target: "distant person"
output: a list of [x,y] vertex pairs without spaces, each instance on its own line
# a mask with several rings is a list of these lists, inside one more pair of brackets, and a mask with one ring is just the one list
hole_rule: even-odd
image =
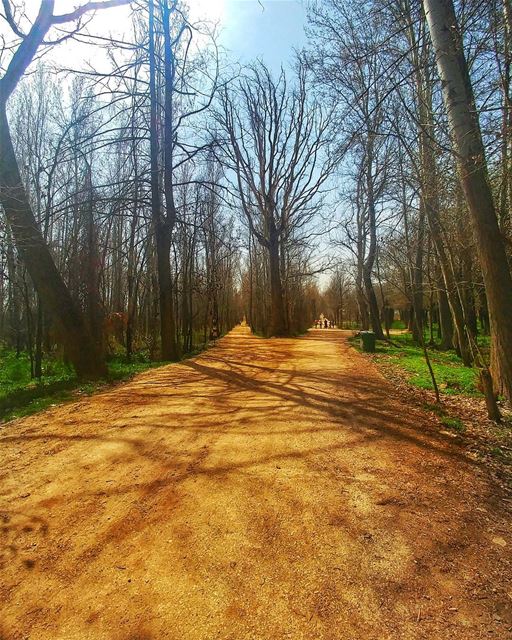
[[328,322],[329,322],[326,318],[324,321],[324,328],[327,329],[328,327]]

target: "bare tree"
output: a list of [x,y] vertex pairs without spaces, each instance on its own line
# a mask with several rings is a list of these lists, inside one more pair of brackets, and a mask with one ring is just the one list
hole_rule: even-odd
[[17,247],[40,297],[58,324],[69,356],[79,375],[93,377],[104,374],[105,368],[98,346],[89,333],[82,315],[72,298],[56,266],[47,244],[37,223],[22,181],[12,142],[7,114],[7,102],[41,45],[45,44],[45,36],[54,26],[74,23],[76,32],[80,27],[80,18],[89,12],[125,4],[129,0],[107,0],[85,3],[68,14],[54,14],[54,0],[42,0],[37,15],[27,33],[23,32],[14,17],[15,13],[10,0],[3,0],[4,18],[19,41],[0,81],[0,199],[11,228]]
[[256,63],[247,69],[243,77],[232,88],[223,90],[215,117],[218,128],[215,134],[222,151],[222,160],[233,177],[236,189],[236,196],[252,235],[266,252],[268,258],[271,304],[271,318],[268,333],[277,337],[289,334],[285,300],[285,260],[287,246],[307,237],[312,222],[321,205],[322,189],[337,162],[335,154],[330,154],[332,117],[318,103],[308,98],[305,67],[300,63],[293,85],[289,86],[284,70],[275,80],[263,63]]

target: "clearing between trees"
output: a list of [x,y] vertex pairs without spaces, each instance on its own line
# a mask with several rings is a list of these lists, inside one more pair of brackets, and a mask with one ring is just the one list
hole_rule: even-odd
[[239,326],[210,350],[193,359],[146,372],[122,387],[6,425],[1,432],[3,463],[1,473],[2,562],[0,636],[3,640],[166,639],[322,639],[343,640],[512,638],[512,584],[510,512],[484,467],[465,457],[462,450],[432,427],[426,415],[402,402],[376,368],[347,344],[345,332],[312,330],[303,338],[263,340]]

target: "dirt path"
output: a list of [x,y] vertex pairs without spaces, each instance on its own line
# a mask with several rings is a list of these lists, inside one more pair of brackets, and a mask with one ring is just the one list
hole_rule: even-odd
[[344,640],[512,638],[512,537],[508,518],[483,469],[465,458],[449,439],[429,428],[427,418],[398,401],[384,379],[334,331],[313,331],[303,339],[263,341],[239,327],[215,348],[193,360],[147,372],[130,383],[94,397],[8,425],[0,431],[2,537],[0,587],[0,638],[42,640],[161,640],[331,639]]

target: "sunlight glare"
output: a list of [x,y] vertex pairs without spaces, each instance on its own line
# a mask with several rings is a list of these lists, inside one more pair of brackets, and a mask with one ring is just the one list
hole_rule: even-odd
[[189,4],[192,18],[196,20],[205,20],[217,23],[217,22],[221,21],[224,15],[225,5],[225,0],[189,0]]

